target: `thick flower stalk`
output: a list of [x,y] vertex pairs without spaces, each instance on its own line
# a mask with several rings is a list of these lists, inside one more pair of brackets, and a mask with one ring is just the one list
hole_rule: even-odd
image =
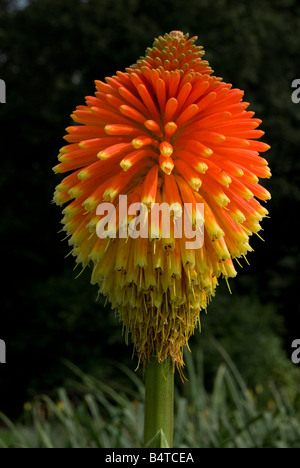
[[[259,178],[268,178],[271,174],[266,160],[258,154],[269,149],[268,145],[257,140],[265,133],[257,128],[261,123],[243,100],[243,92],[215,77],[208,63],[202,59],[204,53],[202,47],[195,45],[196,39],[175,31],[157,39],[152,48],[147,49],[146,55],[125,71],[96,83],[95,96],[86,98],[86,105],[78,106],[71,117],[78,125],[68,127],[65,138],[69,144],[60,150],[59,163],[54,169],[56,173],[70,172],[57,187],[53,200],[60,205],[68,203],[63,212],[63,224],[78,265],[93,265],[92,281],[109,300],[123,322],[126,336],[130,333],[139,360],[145,362],[154,354],[160,363],[170,357],[173,364],[180,368],[183,364],[182,351],[200,320],[200,311],[205,310],[214,293],[220,277],[231,278],[237,274],[233,261],[246,256],[251,250],[249,236],[260,231],[260,222],[269,212],[259,203],[270,198],[269,192],[259,184]],[[140,226],[144,223],[154,203],[165,203],[176,208],[169,212],[170,234],[167,238],[162,235],[162,220],[160,215],[157,223],[152,223],[147,236],[131,237],[132,226],[138,215]],[[176,218],[183,213],[185,204],[191,204],[190,221],[193,228],[197,229],[199,219],[205,220],[202,226],[204,241],[200,248],[186,248],[186,236],[176,237],[174,230]],[[140,212],[135,214],[123,209],[121,194],[127,196],[127,204],[142,203]],[[114,216],[108,217],[96,208],[103,203],[112,203],[116,210]],[[105,224],[108,237],[102,238],[97,234]],[[205,208],[202,214],[198,209],[199,203]],[[124,236],[120,236],[121,228],[128,233]]]

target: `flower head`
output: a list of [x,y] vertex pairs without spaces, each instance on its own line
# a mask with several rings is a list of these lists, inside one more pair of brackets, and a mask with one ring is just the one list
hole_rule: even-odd
[[[195,44],[196,39],[177,31],[155,39],[153,47],[148,49],[146,55],[125,71],[96,83],[95,96],[86,97],[86,105],[78,106],[71,117],[78,125],[68,127],[65,138],[69,144],[60,150],[59,163],[54,169],[57,173],[70,172],[56,188],[54,199],[57,204],[69,203],[63,210],[64,229],[68,235],[73,254],[84,267],[93,264],[92,283],[99,285],[99,291],[107,297],[123,322],[127,338],[129,331],[140,360],[145,361],[154,353],[162,363],[168,355],[179,368],[183,363],[182,352],[200,319],[200,310],[205,309],[217,286],[219,277],[230,278],[237,274],[232,260],[244,257],[250,250],[249,237],[261,229],[260,222],[269,212],[257,201],[270,199],[270,193],[259,184],[259,178],[267,178],[271,176],[267,161],[258,154],[269,149],[267,144],[257,141],[265,132],[257,129],[261,122],[243,101],[243,92],[215,77],[207,61],[203,60],[203,49]],[[200,248],[186,248],[186,235],[175,236],[175,221],[185,210],[186,203],[190,206],[189,218],[192,227],[198,229],[197,221],[204,218],[201,228],[204,240]],[[170,231],[167,237],[162,235],[162,215],[155,220],[151,209],[155,203],[166,203],[174,209],[169,211]],[[154,220],[146,236],[129,236],[139,219],[140,229],[148,216]],[[139,212],[131,213],[123,209],[122,195],[127,195],[127,205],[140,204]],[[116,210],[105,216],[98,208],[101,203],[111,203]],[[97,234],[106,224],[106,238]],[[125,226],[127,235],[122,237],[121,231]],[[203,214],[198,208],[201,203]]]

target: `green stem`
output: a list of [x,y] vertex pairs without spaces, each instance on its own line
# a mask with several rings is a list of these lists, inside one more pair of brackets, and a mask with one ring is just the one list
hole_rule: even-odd
[[155,448],[161,448],[172,447],[173,443],[173,424],[174,402],[174,378],[173,365],[170,357],[162,364],[157,361],[157,359],[152,358],[146,368],[146,384],[145,405],[144,446]]

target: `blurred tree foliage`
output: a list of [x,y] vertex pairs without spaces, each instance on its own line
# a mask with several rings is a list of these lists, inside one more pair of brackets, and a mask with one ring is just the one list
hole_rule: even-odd
[[[117,0],[29,0],[24,8],[16,8],[18,2],[2,0],[0,7],[0,78],[7,82],[7,104],[0,106],[1,130],[1,161],[0,184],[2,208],[0,230],[3,267],[0,324],[0,338],[6,339],[8,348],[8,365],[1,367],[1,410],[16,402],[21,405],[28,391],[44,390],[63,379],[63,368],[59,363],[62,356],[88,367],[125,354],[120,334],[120,326],[102,302],[95,303],[96,291],[90,286],[87,274],[74,281],[72,258],[64,259],[68,249],[66,242],[61,243],[58,236],[60,212],[51,202],[53,190],[58,181],[52,172],[58,150],[63,144],[64,128],[71,124],[69,116],[76,106],[84,102],[84,96],[94,93],[94,79],[102,79],[133,63],[153,41],[154,37],[174,29],[200,36],[198,41],[207,51],[206,55],[217,75],[245,90],[245,98],[263,122],[267,142],[273,146],[268,156],[274,177],[266,183],[274,198],[268,205],[271,217],[264,222],[266,245],[256,238],[251,242],[256,252],[234,282],[234,298],[225,299],[225,309],[211,306],[203,328],[216,326],[218,338],[224,340],[228,351],[233,353],[245,374],[254,383],[268,373],[285,373],[286,363],[278,335],[283,336],[283,327],[278,325],[277,311],[284,319],[288,332],[286,344],[299,328],[298,286],[299,282],[299,224],[297,218],[300,195],[299,183],[300,107],[291,102],[291,85],[300,69],[300,8],[298,0],[261,0],[258,7],[257,2],[226,0]],[[221,303],[226,294],[223,289],[219,293]]]

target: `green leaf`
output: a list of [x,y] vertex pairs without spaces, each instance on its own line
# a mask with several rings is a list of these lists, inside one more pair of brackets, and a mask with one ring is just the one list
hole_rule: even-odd
[[170,448],[168,442],[164,433],[162,429],[159,429],[152,439],[149,440],[146,445],[145,448]]

